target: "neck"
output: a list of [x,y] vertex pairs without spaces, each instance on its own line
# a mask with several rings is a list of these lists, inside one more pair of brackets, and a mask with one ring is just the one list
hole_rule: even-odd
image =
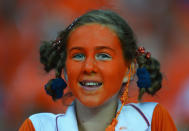
[[93,108],[90,108],[83,105],[77,100],[76,101],[76,113],[77,117],[78,125],[80,131],[96,131],[96,130],[100,131],[104,131],[106,127],[110,124],[112,120],[115,116],[117,108],[118,103],[118,99],[117,96],[113,96],[110,100],[101,106]]

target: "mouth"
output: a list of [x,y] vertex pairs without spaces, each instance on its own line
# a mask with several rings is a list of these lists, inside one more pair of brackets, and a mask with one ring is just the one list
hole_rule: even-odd
[[93,91],[99,89],[103,84],[103,83],[98,81],[94,81],[86,80],[88,81],[84,80],[86,81],[80,81],[79,83],[80,87],[81,87],[86,90],[89,91]]

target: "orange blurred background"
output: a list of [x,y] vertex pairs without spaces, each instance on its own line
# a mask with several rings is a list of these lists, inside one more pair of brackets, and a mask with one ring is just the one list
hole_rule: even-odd
[[[139,45],[143,45],[152,55],[160,61],[161,65],[161,69],[164,77],[163,88],[153,97],[146,95],[144,97],[144,101],[154,101],[158,102],[168,109],[176,124],[179,130],[189,130],[189,44],[189,0],[134,0],[130,1],[122,0],[43,0],[1,0],[0,3],[0,106],[0,129],[8,131],[17,130],[24,120],[30,115],[37,112],[49,112],[59,113],[63,111],[62,101],[53,102],[49,96],[45,92],[43,88],[44,84],[51,78],[54,77],[53,72],[45,73],[42,66],[39,61],[39,48],[41,40],[54,40],[57,34],[72,22],[75,18],[92,9],[109,9],[114,11],[121,15],[131,26],[136,34]],[[130,101],[135,100],[138,90],[130,87]]]

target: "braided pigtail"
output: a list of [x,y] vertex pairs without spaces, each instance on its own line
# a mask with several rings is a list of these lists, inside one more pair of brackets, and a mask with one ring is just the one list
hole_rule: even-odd
[[53,45],[52,43],[54,42],[45,42],[47,41],[43,42],[43,43],[40,48],[40,61],[44,66],[44,70],[47,72],[51,71],[51,70],[56,68],[58,60],[59,60],[60,56],[60,54],[59,53]]
[[51,96],[53,100],[60,99],[63,95],[63,91],[66,87],[67,85],[65,81],[61,78],[62,70],[64,67],[65,63],[64,63],[66,55],[64,54],[66,54],[65,50],[63,46],[63,39],[61,39],[61,36],[65,33],[63,32],[65,31],[61,32],[59,36],[55,41],[48,42],[44,41],[40,48],[40,62],[44,65],[44,69],[47,73],[48,72],[54,69],[55,70],[55,74],[56,78],[54,79],[49,80],[47,84],[45,86],[46,93]]
[[138,78],[137,84],[140,89],[139,90],[139,94],[138,98],[140,101],[142,97],[145,92],[147,92],[149,94],[153,95],[160,89],[162,85],[161,86],[162,80],[162,75],[160,71],[160,66],[159,62],[155,59],[151,57],[149,52],[145,52],[145,49],[143,48],[139,48],[137,52],[136,60],[138,64],[137,74]]
[[40,48],[40,61],[44,66],[45,71],[48,72],[53,69],[55,70],[55,73],[56,79],[51,79],[45,86],[46,93],[52,96],[53,100],[55,100],[61,98],[63,95],[63,90],[65,89],[67,85],[65,81],[61,78],[62,70],[65,66],[66,56],[66,45],[68,36],[70,32],[78,21],[78,19],[75,19],[72,24],[71,24],[64,30],[59,34],[57,39],[55,41],[47,42],[43,42],[43,43]]

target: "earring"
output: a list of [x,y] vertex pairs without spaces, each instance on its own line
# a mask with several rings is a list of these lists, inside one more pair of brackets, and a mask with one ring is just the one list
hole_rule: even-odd
[[126,75],[123,79],[123,83],[126,83],[128,81],[128,77]]

